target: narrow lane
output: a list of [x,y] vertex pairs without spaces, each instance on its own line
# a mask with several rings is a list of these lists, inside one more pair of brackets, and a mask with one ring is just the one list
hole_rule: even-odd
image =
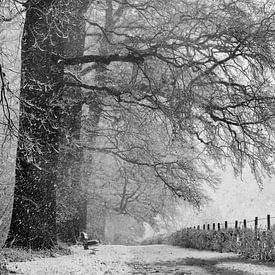
[[237,275],[275,275],[275,266],[262,265],[254,263],[250,263],[242,260],[232,253],[221,253],[205,251],[199,251],[191,249],[186,249],[164,245],[136,246],[125,246],[101,245],[85,251],[82,247],[72,246],[73,253],[72,255],[40,259],[31,262],[17,263],[10,263],[8,267],[14,274],[41,275],[51,275],[55,274],[60,275],[92,275],[115,274],[123,275],[124,274],[171,274],[194,275],[209,275],[214,274]]

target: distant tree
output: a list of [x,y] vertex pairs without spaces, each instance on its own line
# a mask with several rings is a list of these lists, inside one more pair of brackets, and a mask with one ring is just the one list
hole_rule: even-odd
[[[155,112],[142,107],[129,106],[126,110],[117,106],[116,112],[108,111],[108,117],[102,118],[99,124],[97,142],[92,144],[84,143],[84,148],[90,150],[94,157],[92,163],[88,197],[96,197],[103,202],[101,208],[105,207],[107,213],[128,215],[140,222],[147,222],[154,226],[156,221],[154,217],[159,216],[168,221],[168,215],[173,216],[171,209],[175,209],[177,196],[198,207],[208,201],[200,185],[206,184],[215,185],[217,180],[207,165],[207,161],[203,161],[202,157],[196,154],[192,144],[182,144],[172,141],[166,127],[165,118],[160,116],[156,116]],[[95,216],[95,221],[89,225],[94,227],[92,231],[99,231]],[[198,163],[204,163],[204,167],[199,167]]]

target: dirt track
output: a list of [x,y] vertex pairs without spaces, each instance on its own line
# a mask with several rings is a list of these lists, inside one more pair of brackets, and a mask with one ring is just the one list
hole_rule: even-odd
[[101,245],[89,250],[85,250],[81,247],[72,247],[73,255],[41,259],[31,262],[9,264],[9,269],[17,274],[40,275],[51,275],[55,274],[60,275],[82,275],[121,274],[168,274],[201,275],[216,274],[235,275],[240,274],[275,275],[275,266],[270,266],[247,263],[238,259],[236,255],[229,253],[220,253],[187,249],[163,245],[139,246],[105,246]]

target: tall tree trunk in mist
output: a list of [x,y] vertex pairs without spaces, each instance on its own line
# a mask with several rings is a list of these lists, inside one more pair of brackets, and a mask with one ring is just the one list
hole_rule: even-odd
[[9,236],[9,241],[19,246],[36,248],[51,247],[56,243],[56,192],[59,138],[60,112],[59,101],[63,83],[63,67],[53,58],[57,54],[63,54],[63,39],[54,25],[56,1],[33,0],[28,3],[22,41],[21,89],[20,96],[21,103],[19,125],[19,137],[16,164],[16,178],[12,218]]
[[[83,184],[87,187],[88,193],[88,197],[86,201],[87,217],[87,232],[90,237],[99,239],[103,241],[105,237],[105,219],[106,213],[104,203],[101,198],[100,194],[94,193],[93,190],[92,174],[94,162],[94,153],[90,153],[92,152],[84,149],[83,154],[82,179]],[[88,109],[87,124],[88,132],[89,133],[85,134],[85,128],[84,133],[83,141],[85,141],[93,147],[96,143],[96,133],[101,114],[101,110],[100,97],[94,96],[89,102]],[[85,127],[85,121],[84,123],[84,129]]]
[[[79,145],[81,128],[81,121],[83,101],[81,94],[81,88],[75,87],[69,87],[65,86],[63,92],[63,104],[61,117],[62,137],[60,142],[59,169],[59,180],[57,206],[60,219],[58,222],[58,234],[61,239],[65,241],[70,241],[74,242],[76,237],[80,231],[86,231],[87,201],[87,197],[81,181],[81,169],[83,157],[82,149]],[[68,37],[65,42],[65,50],[64,54],[66,58],[81,56],[84,54],[85,42],[85,20],[84,15],[89,6],[90,0],[83,0],[70,3],[71,12],[70,23],[68,27]],[[74,82],[73,76],[79,78],[82,66],[80,65],[66,67],[66,71],[64,79],[70,82]],[[65,209],[65,213],[70,211],[71,215],[64,214],[62,209],[63,207],[72,209]]]
[[[101,194],[90,194],[87,207],[88,211],[88,223],[89,227],[88,231],[94,238],[98,238],[104,240],[105,236],[105,232],[106,218],[107,211],[100,195]],[[106,0],[105,18],[104,31],[105,32],[100,41],[98,51],[99,55],[106,56],[112,52],[110,42],[112,42],[114,26],[113,15],[113,0]],[[89,103],[89,126],[92,130],[88,141],[93,145],[97,142],[95,133],[99,123],[102,110],[101,97],[95,94],[91,99]],[[98,63],[95,69],[95,77],[94,81],[97,86],[106,86],[106,71],[107,73],[106,64]],[[85,160],[90,166],[93,165],[93,154],[88,151],[85,155]],[[88,180],[91,179],[91,174],[89,166],[85,174]],[[92,193],[93,186],[89,186]]]

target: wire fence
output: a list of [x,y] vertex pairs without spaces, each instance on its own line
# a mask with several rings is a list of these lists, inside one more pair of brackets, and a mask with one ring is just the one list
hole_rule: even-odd
[[275,220],[275,216],[271,216],[269,213],[266,217],[256,217],[252,220],[243,219],[242,221],[236,220],[233,222],[224,221],[223,223],[211,223],[213,224],[208,223],[191,227],[187,227],[191,229],[204,230],[217,230],[233,228],[238,229],[254,228],[255,231],[260,230],[271,230],[271,220]]

